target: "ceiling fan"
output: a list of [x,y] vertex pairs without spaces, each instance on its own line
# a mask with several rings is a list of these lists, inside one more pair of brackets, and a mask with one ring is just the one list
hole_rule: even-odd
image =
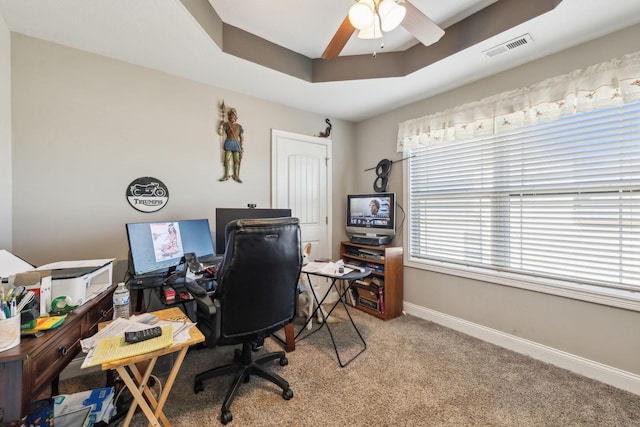
[[407,0],[356,0],[356,4],[351,7],[348,14],[340,26],[322,55],[321,59],[334,59],[338,56],[355,31],[359,30],[358,37],[372,39],[381,38],[383,33],[395,29],[399,24],[408,31],[425,46],[435,43],[444,35],[444,31],[436,24]]

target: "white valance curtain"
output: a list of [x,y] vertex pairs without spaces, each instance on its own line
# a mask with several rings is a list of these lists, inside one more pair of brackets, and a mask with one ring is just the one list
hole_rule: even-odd
[[399,123],[397,151],[400,152],[431,143],[444,142],[491,135],[557,119],[564,116],[623,104],[640,99],[640,51],[608,62],[592,66],[584,70],[577,70],[569,74],[548,79],[534,85],[486,98],[478,102],[470,103],[439,113]]

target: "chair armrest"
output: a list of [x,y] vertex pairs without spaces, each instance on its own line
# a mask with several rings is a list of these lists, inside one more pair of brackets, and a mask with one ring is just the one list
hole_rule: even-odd
[[193,281],[187,281],[185,285],[187,289],[194,297],[196,304],[196,313],[198,321],[198,327],[205,337],[205,344],[210,347],[215,346],[219,339],[220,335],[220,323],[219,319],[220,311],[220,304],[218,300],[212,299],[202,287]]
[[190,293],[195,297],[208,297],[207,293],[204,288],[192,280],[186,280],[185,282],[185,286],[189,292]]

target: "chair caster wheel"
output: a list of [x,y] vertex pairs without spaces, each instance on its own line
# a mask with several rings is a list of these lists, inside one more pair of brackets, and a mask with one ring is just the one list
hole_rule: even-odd
[[221,413],[221,418],[220,418],[223,425],[225,425],[233,420],[233,417],[231,412],[229,411],[225,411]]
[[286,400],[290,400],[293,396],[293,391],[289,388],[285,389],[287,390],[283,390],[282,397]]
[[204,386],[202,382],[198,381],[194,383],[194,389],[193,389],[196,394],[204,390]]
[[280,366],[287,366],[288,364],[288,359],[285,357],[283,357],[279,359],[279,362]]

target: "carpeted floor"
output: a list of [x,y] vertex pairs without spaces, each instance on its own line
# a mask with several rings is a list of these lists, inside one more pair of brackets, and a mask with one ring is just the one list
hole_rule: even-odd
[[[233,416],[232,426],[521,426],[640,426],[640,396],[604,384],[493,345],[410,315],[385,322],[353,309],[354,318],[367,343],[368,349],[345,368],[339,367],[328,333],[324,330],[296,343],[296,351],[288,354],[289,364],[283,368],[276,361],[270,366],[290,382],[295,397],[285,402],[278,387],[253,376],[248,384],[243,384],[231,408]],[[205,383],[205,390],[197,394],[193,393],[193,378],[198,372],[229,362],[234,354],[232,347],[192,350],[188,353],[164,411],[174,427],[219,425],[220,406],[231,378],[214,379]],[[358,351],[358,342],[347,321],[332,325],[343,360]],[[103,386],[103,376],[98,373],[61,381],[61,394]],[[264,350],[274,350],[282,348],[275,340],[267,339]],[[147,422],[142,413],[134,417],[133,426],[146,426]]]

